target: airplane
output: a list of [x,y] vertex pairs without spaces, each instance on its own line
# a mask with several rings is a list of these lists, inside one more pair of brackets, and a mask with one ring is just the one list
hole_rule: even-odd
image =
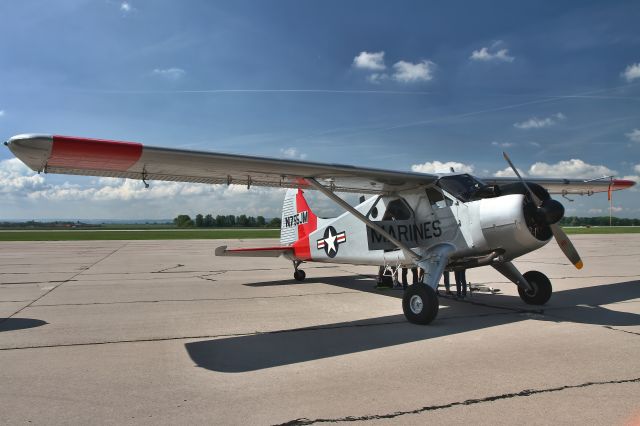
[[[402,300],[403,313],[408,321],[417,324],[429,324],[436,318],[439,306],[437,287],[443,272],[487,266],[491,266],[516,285],[521,299],[527,304],[543,305],[552,297],[551,281],[540,271],[520,272],[513,264],[514,259],[542,247],[554,238],[566,256],[577,269],[582,268],[583,263],[575,248],[558,223],[564,214],[564,206],[549,195],[588,195],[631,188],[636,182],[610,177],[589,180],[545,178],[523,179],[505,152],[504,157],[513,171],[514,177],[477,178],[468,173],[429,174],[250,156],[146,146],[139,143],[62,136],[25,134],[12,137],[5,143],[15,156],[36,172],[137,179],[145,182],[152,180],[288,188],[283,202],[280,246],[230,249],[224,245],[214,250],[217,256],[282,257],[292,260],[295,280],[304,281],[306,274],[299,266],[306,262],[316,262],[420,268],[424,271],[422,281],[406,288]],[[346,211],[335,218],[322,218],[313,213],[304,196],[304,190],[317,190]],[[349,204],[338,193],[366,194],[355,207]]]

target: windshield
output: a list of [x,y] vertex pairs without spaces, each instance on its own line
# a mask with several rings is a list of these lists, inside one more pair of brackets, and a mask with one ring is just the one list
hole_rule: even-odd
[[437,185],[461,201],[466,202],[473,200],[476,192],[485,185],[480,181],[468,174],[462,174],[460,175],[444,176],[438,180]]

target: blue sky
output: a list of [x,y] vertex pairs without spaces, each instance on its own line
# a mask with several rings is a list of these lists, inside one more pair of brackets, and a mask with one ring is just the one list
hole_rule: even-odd
[[[354,164],[401,170],[437,171],[455,161],[455,168],[486,176],[501,173],[506,166],[500,153],[506,149],[524,173],[533,176],[595,177],[608,174],[637,179],[640,174],[640,34],[638,30],[639,2],[525,2],[227,1],[26,1],[0,3],[0,137],[35,132],[137,141],[145,144]],[[138,182],[62,176],[34,176],[14,162],[8,149],[0,149],[0,193],[4,200],[0,218],[168,218],[180,213],[241,213],[279,216],[280,191],[157,183],[145,191]],[[570,215],[609,214],[606,194],[564,203]],[[640,217],[640,198],[637,190],[617,193],[613,200],[617,216]]]

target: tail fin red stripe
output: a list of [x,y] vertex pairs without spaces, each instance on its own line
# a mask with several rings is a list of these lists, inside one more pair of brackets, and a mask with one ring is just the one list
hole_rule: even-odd
[[310,209],[301,189],[299,189],[296,198],[296,203],[297,213],[307,212],[307,221],[298,225],[298,240],[293,244],[294,254],[300,260],[311,260],[311,252],[310,248],[309,235],[317,229],[317,217]]

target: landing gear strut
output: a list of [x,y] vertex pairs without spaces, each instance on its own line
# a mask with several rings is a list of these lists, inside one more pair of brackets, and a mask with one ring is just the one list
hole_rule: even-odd
[[301,282],[305,280],[306,276],[306,274],[304,270],[300,269],[298,269],[299,265],[303,262],[299,261],[295,261],[293,262],[294,268],[294,279],[297,281]]
[[549,300],[552,294],[552,286],[549,280],[543,273],[536,271],[531,271],[521,274],[510,261],[502,263],[497,263],[492,265],[497,271],[501,273],[507,278],[518,286],[518,294],[525,303],[533,305],[543,305]]

